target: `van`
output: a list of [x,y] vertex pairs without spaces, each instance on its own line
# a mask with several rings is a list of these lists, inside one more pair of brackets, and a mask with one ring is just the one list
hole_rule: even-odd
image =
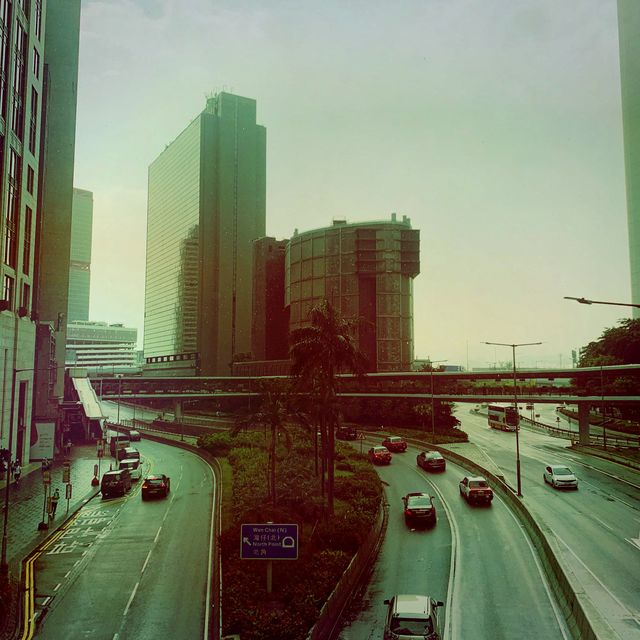
[[442,640],[438,617],[438,608],[444,606],[443,602],[434,600],[430,597],[425,595],[417,595],[399,594],[390,599],[384,601],[388,608],[384,629],[384,640],[414,640],[421,638],[432,640]]
[[109,471],[104,473],[101,482],[101,492],[103,498],[113,495],[124,496],[131,488],[131,475],[129,469],[122,469]]
[[136,481],[140,479],[142,470],[140,464],[140,459],[132,458],[134,459],[124,459],[120,461],[119,465],[119,469],[128,469],[130,473],[132,481]]
[[136,448],[127,446],[118,450],[117,455],[117,460],[130,459],[136,459],[141,460],[140,452]]

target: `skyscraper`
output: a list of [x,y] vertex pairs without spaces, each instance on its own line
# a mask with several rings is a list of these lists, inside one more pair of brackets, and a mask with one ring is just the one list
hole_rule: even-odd
[[[620,59],[623,127],[627,202],[631,279],[631,299],[634,304],[640,304],[640,2],[636,0],[618,0],[618,12]],[[634,317],[640,317],[640,309],[634,309]]]
[[265,235],[266,173],[266,129],[256,123],[256,101],[224,92],[207,100],[206,107],[158,157],[149,167],[144,341],[145,371],[165,375],[229,375],[233,358],[251,351],[253,240]]
[[73,193],[71,233],[69,284],[67,324],[76,321],[88,321],[89,317],[90,282],[90,272],[93,214],[93,192],[74,188]]

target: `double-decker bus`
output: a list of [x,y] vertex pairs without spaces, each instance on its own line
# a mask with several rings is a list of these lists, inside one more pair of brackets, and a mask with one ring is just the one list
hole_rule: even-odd
[[516,408],[512,404],[500,403],[488,404],[488,423],[491,428],[493,428],[505,431],[515,431],[518,427],[518,413]]

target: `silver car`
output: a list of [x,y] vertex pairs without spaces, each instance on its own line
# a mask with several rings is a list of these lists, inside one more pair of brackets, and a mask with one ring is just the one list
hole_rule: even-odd
[[547,465],[544,470],[543,477],[544,481],[556,488],[568,488],[578,490],[578,480],[574,473],[565,465]]

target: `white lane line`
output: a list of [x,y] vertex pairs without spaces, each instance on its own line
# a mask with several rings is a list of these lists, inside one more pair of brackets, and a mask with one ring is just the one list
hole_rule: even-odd
[[68,571],[64,576],[64,578],[66,578],[70,575],[71,571]]
[[146,568],[149,561],[150,557],[152,553],[152,549],[150,549],[147,556],[142,568],[141,573],[142,574],[143,574]]
[[539,573],[541,580],[557,621],[558,627],[563,635],[564,640],[570,640],[572,636],[568,632],[566,628],[566,621],[561,611],[549,585],[539,558],[538,554],[535,549],[524,526],[518,519],[503,499],[497,495],[498,500],[502,503],[515,522],[522,534],[528,546]]
[[128,602],[125,608],[123,615],[123,617],[126,617],[128,613],[131,604],[134,598],[138,588],[139,584],[139,582],[137,582],[131,594]]
[[161,525],[157,532],[153,542],[155,543],[153,544],[157,543],[157,541],[159,537],[160,533],[162,529],[162,525]]
[[613,528],[599,518],[592,514],[591,515],[593,518],[595,520],[603,526],[609,530],[613,532],[614,530]]
[[213,552],[214,540],[217,536],[217,531],[215,528],[215,515],[216,495],[218,490],[216,482],[215,472],[211,466],[207,465],[212,477],[212,482],[213,486],[211,508],[210,534],[209,549],[207,579],[206,598],[205,603],[206,605],[203,635],[204,640],[209,639],[209,617],[211,594],[211,586],[213,563]]
[[58,590],[60,588],[61,584],[62,583],[58,583],[54,588],[53,590],[54,592]]

